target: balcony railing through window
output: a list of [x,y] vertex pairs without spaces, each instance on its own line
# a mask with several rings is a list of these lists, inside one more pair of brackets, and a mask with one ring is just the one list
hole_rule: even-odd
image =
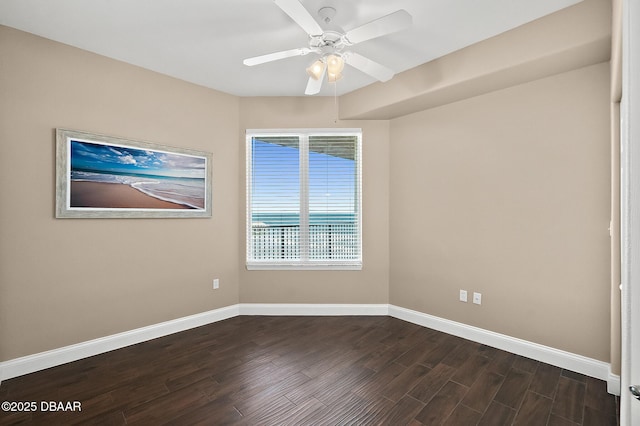
[[[356,223],[331,223],[327,224],[309,224],[309,260],[356,260],[360,258],[358,239],[358,228]],[[260,224],[252,226],[252,248],[253,260],[295,260],[300,259],[300,225],[289,225],[269,226]]]

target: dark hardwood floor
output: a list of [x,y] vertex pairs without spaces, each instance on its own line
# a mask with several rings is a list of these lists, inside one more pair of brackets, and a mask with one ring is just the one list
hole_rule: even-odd
[[[389,317],[279,317],[241,316],[5,381],[0,385],[0,401],[36,402],[36,412],[0,412],[0,424],[95,424],[190,425],[194,424],[291,425],[464,425],[617,425],[617,400],[607,393],[605,382]],[[81,411],[53,411],[48,401],[63,402],[63,408],[73,408],[73,401],[81,403]]]

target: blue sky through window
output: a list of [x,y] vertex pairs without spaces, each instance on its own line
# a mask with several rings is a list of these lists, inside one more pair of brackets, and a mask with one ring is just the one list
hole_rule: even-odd
[[298,213],[300,209],[300,155],[297,142],[287,141],[295,146],[285,146],[253,138],[252,143],[252,203],[253,211],[257,213]]
[[[255,213],[265,212],[274,213],[298,213],[300,209],[300,153],[297,143],[297,137],[278,138],[272,142],[269,137],[252,138],[252,206]],[[319,142],[311,142],[309,157],[309,213],[353,213],[357,211],[356,170],[356,160],[338,156],[335,149],[324,147],[318,151],[334,153],[333,155],[312,151]],[[345,136],[345,142],[340,142],[341,148],[352,146],[355,151],[355,137]],[[286,139],[282,145],[276,142]]]

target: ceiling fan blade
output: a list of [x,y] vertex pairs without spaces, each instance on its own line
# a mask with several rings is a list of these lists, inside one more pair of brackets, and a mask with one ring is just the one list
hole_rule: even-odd
[[275,3],[303,29],[310,35],[320,35],[324,32],[318,23],[298,0],[274,0]]
[[391,79],[395,75],[394,71],[355,52],[348,52],[343,55],[347,64],[375,78],[380,81],[385,82]]
[[243,61],[244,65],[251,66],[262,64],[268,62],[274,61],[291,57],[296,56],[301,56],[306,55],[312,51],[308,48],[299,48],[267,54],[250,58],[248,58]]
[[412,16],[406,11],[401,9],[395,12],[372,21],[347,32],[343,38],[350,45],[356,44],[368,40],[396,32],[409,27],[412,23]]
[[326,67],[323,71],[321,76],[317,80],[312,77],[309,78],[307,86],[305,92],[306,95],[313,95],[319,93],[321,89],[322,85],[326,72]]

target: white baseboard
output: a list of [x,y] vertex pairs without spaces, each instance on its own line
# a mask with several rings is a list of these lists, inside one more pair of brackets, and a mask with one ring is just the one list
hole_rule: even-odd
[[621,381],[620,376],[609,372],[609,374],[607,380],[606,379],[607,385],[607,392],[615,395],[620,396],[621,392]]
[[241,315],[288,316],[389,316],[490,346],[563,368],[606,381],[608,393],[620,395],[620,377],[610,372],[610,364],[568,352],[434,316],[392,305],[382,304],[262,304],[242,303],[133,330],[3,362],[0,362],[0,381],[63,364],[193,328]]
[[389,305],[389,315],[412,323],[443,332],[513,353],[542,362],[602,380],[607,382],[607,386],[609,393],[620,395],[619,377],[610,373],[610,364],[605,362],[535,343],[457,322],[396,306]]
[[178,332],[234,317],[239,315],[238,304],[218,309],[140,328],[84,342],[3,362],[0,363],[0,381],[15,377],[85,358]]
[[385,304],[264,304],[244,303],[240,305],[240,315],[283,316],[385,316],[389,315],[389,305]]

